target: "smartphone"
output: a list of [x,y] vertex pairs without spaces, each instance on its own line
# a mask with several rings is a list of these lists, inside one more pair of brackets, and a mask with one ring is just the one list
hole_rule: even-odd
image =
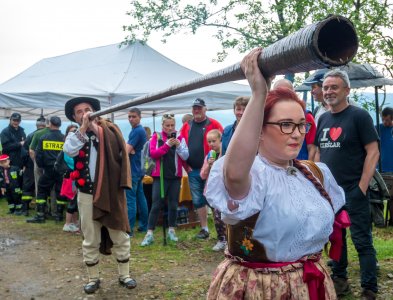
[[176,132],[173,132],[170,134],[170,138],[176,138]]

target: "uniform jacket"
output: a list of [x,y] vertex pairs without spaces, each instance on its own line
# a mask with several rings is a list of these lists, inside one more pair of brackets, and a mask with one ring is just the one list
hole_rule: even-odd
[[20,168],[16,166],[11,166],[8,170],[9,185],[6,184],[6,182],[4,172],[4,168],[0,166],[0,187],[9,189],[14,193],[20,193],[21,191],[21,187],[22,173]]
[[28,154],[27,152],[19,142],[26,140],[26,135],[24,129],[20,126],[16,129],[10,125],[2,130],[0,137],[3,149],[2,152],[4,154],[8,154],[10,158],[11,165],[15,165],[21,168],[23,167],[25,159],[27,158]]
[[36,155],[35,159],[38,167],[41,168],[53,168],[55,164],[57,158],[59,154],[62,150],[64,142],[64,135],[58,130],[50,130],[50,132],[45,134],[40,138],[36,151]]

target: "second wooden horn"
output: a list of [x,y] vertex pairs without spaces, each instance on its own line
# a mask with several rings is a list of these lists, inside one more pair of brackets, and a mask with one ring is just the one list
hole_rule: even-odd
[[[264,49],[262,54],[259,58],[258,63],[265,77],[281,74],[304,72],[331,66],[340,66],[346,64],[351,61],[356,54],[358,47],[358,38],[354,27],[351,21],[344,17],[336,15],[332,15],[321,21],[312,24],[272,44]],[[230,81],[240,80],[245,78],[239,63],[184,83],[172,86],[166,89],[129,100],[101,110],[92,114],[92,118],[124,109],[193,90],[207,86]]]

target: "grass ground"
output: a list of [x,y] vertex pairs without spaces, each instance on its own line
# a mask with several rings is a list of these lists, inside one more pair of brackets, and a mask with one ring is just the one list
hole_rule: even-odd
[[[162,227],[158,227],[155,232],[155,241],[150,247],[139,247],[145,234],[137,232],[132,240],[131,259],[131,266],[132,274],[138,279],[138,288],[131,293],[117,288],[115,280],[109,282],[108,278],[115,278],[116,268],[113,258],[109,257],[103,258],[101,273],[106,281],[104,286],[94,299],[204,299],[211,279],[211,275],[217,265],[223,258],[222,253],[217,253],[211,250],[216,241],[214,236],[204,242],[193,238],[200,228],[176,230],[180,242],[163,245]],[[55,281],[57,295],[59,299],[82,299],[84,295],[81,288],[86,279],[81,253],[81,237],[62,232],[62,224],[57,224],[53,221],[38,225],[27,224],[24,217],[10,216],[6,214],[7,209],[5,201],[0,201],[0,263],[3,267],[3,271],[0,270],[0,278],[5,274],[15,273],[15,277],[23,281],[26,267],[39,277],[43,269],[48,270],[49,274],[45,279],[50,287],[51,281]],[[379,299],[393,299],[393,227],[377,228],[373,230],[375,247],[377,251],[380,268],[379,282],[380,290]],[[349,237],[349,276],[352,289],[352,294],[343,299],[358,299],[361,291],[359,280],[359,268],[357,254]],[[11,266],[9,259],[13,259],[18,263],[21,258],[17,255],[26,256],[26,251],[38,250],[41,257],[58,257],[61,253],[61,263],[65,266],[55,266],[51,264],[58,264],[58,258],[46,258],[42,264],[34,264],[25,257],[24,266],[21,270],[4,270],[5,266]],[[2,255],[1,240],[3,236],[18,236],[27,243],[22,247],[18,247],[14,256]],[[25,299],[12,296],[19,292],[11,287],[4,290],[0,289],[0,299]],[[43,287],[38,284],[36,288],[26,292],[30,298],[40,292],[43,296],[35,299],[52,299],[42,291]],[[209,220],[210,231],[214,232],[213,220]],[[0,285],[6,286],[8,283],[6,279],[2,279]],[[63,274],[52,271],[61,269]],[[29,274],[30,282],[34,276]],[[28,244],[35,243],[29,249]],[[41,243],[48,247],[40,247]]]

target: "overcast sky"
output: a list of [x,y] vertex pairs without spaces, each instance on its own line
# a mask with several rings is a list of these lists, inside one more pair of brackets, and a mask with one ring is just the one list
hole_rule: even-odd
[[[66,54],[70,52],[122,42],[127,33],[122,31],[122,26],[127,25],[130,17],[125,14],[130,8],[129,0],[0,0],[0,83],[4,82],[44,58]],[[216,57],[216,53],[220,48],[218,41],[212,36],[214,29],[209,32],[203,27],[196,36],[191,34],[170,37],[165,45],[161,43],[159,34],[149,39],[148,45],[178,63],[193,70],[205,74],[224,68],[240,61],[244,55],[233,51],[229,58],[222,63],[218,64],[211,61]]]
[[[122,25],[127,25],[129,17],[125,14],[130,8],[129,0],[66,0],[0,0],[0,83],[6,81],[24,70],[43,58],[56,56],[83,49],[118,43],[124,39],[126,34],[122,29]],[[169,39],[168,44],[162,44],[158,36],[148,41],[148,45],[178,63],[203,74],[215,71],[240,61],[242,54],[232,55],[230,59],[220,64],[211,62],[219,48],[218,42],[207,33],[202,31],[200,35],[177,36]]]

